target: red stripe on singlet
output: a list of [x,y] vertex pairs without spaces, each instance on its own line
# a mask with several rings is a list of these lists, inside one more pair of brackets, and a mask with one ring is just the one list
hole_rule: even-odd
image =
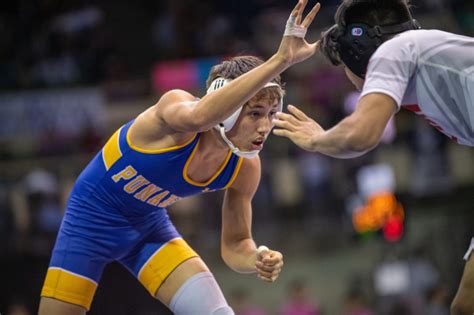
[[458,142],[458,138],[454,136],[447,134],[442,127],[435,122],[430,119],[425,115],[421,112],[421,109],[418,104],[409,104],[405,105],[402,105],[401,107],[408,110],[413,112],[422,117],[431,125],[439,131],[441,132],[453,140],[453,141]]
[[417,113],[421,112],[421,109],[418,104],[410,104],[406,105],[402,105],[401,107],[410,111]]

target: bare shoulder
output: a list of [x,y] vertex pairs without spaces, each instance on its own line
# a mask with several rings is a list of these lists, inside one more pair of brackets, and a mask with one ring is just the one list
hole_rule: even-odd
[[251,159],[243,159],[238,175],[234,182],[230,188],[240,191],[245,193],[254,194],[258,186],[260,180],[261,174],[261,162],[258,156]]
[[163,118],[163,113],[166,111],[171,112],[181,104],[188,102],[192,103],[196,101],[196,97],[184,90],[172,90],[167,92],[159,99],[157,103],[146,110],[137,117],[131,128],[129,137],[135,145],[144,149],[161,149],[183,144],[189,140],[196,133],[178,132],[167,125]]
[[162,95],[156,104],[151,108],[158,114],[164,110],[168,109],[174,105],[183,103],[184,102],[194,102],[198,99],[193,95],[185,90],[175,89],[169,91]]
[[160,116],[162,112],[168,108],[173,107],[173,105],[179,104],[185,102],[192,102],[196,101],[196,97],[190,93],[186,91],[178,89],[174,89],[169,91],[162,95],[156,103],[152,106],[143,112],[137,117],[137,121],[144,120],[155,120],[156,124],[156,120],[160,120]]
[[158,104],[163,103],[163,104],[183,102],[184,101],[195,101],[196,97],[190,93],[184,90],[179,89],[175,89],[169,91],[162,95],[163,96],[159,99]]

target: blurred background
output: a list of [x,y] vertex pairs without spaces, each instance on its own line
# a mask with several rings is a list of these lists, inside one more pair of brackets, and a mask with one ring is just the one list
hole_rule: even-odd
[[[168,89],[181,88],[202,96],[209,67],[230,56],[250,54],[268,58],[276,51],[293,1],[271,0],[164,0],[160,1],[140,0],[19,0],[0,2],[0,277],[0,314],[36,314],[42,284],[68,195],[76,177],[113,131],[151,105]],[[258,243],[283,252],[286,264],[280,279],[274,284],[261,283],[254,275],[239,275],[227,268],[219,256],[220,210],[222,195],[216,192],[177,203],[169,211],[178,229],[210,266],[237,314],[246,315],[280,314],[285,315],[368,315],[372,314],[423,315],[448,314],[449,304],[456,291],[464,265],[462,258],[474,233],[474,150],[457,145],[412,113],[402,110],[386,131],[383,143],[374,151],[359,159],[338,160],[300,150],[286,139],[271,137],[262,153],[263,177],[254,202],[254,237]],[[358,96],[340,68],[330,66],[320,54],[282,74],[288,91],[285,101],[301,107],[325,127],[330,127],[352,111]],[[117,264],[106,268],[90,314],[169,314],[167,310],[151,297],[127,271]],[[413,13],[425,28],[435,28],[474,37],[474,2],[470,0],[413,0]],[[321,31],[332,25],[338,0],[321,0],[322,8],[307,37],[311,41],[317,40]]]

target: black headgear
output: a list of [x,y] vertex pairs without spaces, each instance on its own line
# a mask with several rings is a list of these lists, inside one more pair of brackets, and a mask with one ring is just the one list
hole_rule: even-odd
[[395,34],[410,30],[420,29],[421,27],[415,19],[399,24],[384,26],[376,26],[372,27],[362,23],[358,23],[348,24],[345,29],[343,34],[337,38],[339,57],[350,70],[359,77],[364,78],[370,58],[379,46],[383,43],[382,36],[386,35]]

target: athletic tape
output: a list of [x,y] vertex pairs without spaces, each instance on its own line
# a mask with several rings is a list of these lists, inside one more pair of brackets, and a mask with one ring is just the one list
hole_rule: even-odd
[[300,38],[304,38],[306,34],[307,30],[308,29],[300,25],[296,25],[296,17],[292,15],[291,14],[287,21],[285,29],[284,36],[294,36]]

